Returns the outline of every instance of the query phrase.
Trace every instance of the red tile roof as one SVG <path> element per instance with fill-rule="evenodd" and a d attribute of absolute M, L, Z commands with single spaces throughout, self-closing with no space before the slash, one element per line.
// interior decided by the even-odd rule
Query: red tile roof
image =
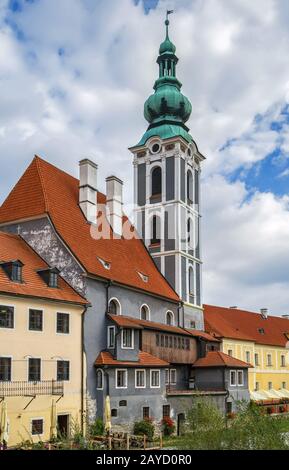
<path fill-rule="evenodd" d="M 119 326 L 122 327 L 142 329 L 142 328 L 146 329 L 150 329 L 160 331 L 162 331 L 173 334 L 179 334 L 187 336 L 192 336 L 192 333 L 187 330 L 181 328 L 160 323 L 149 321 L 139 319 L 131 317 L 127 317 L 120 315 L 109 315 L 109 318 L 113 321 Z"/>
<path fill-rule="evenodd" d="M 140 351 L 139 354 L 139 360 L 135 362 L 129 361 L 123 361 L 115 360 L 110 352 L 104 351 L 100 353 L 95 362 L 95 366 L 107 365 L 111 366 L 134 367 L 168 367 L 170 364 L 148 353 Z"/>
<path fill-rule="evenodd" d="M 114 240 L 94 239 L 91 234 L 91 226 L 86 220 L 78 204 L 79 198 L 79 180 L 71 176 L 36 156 L 30 165 L 0 208 L 0 223 L 2 224 L 38 216 L 49 214 L 56 230 L 61 237 L 88 273 L 106 279 L 110 279 L 122 284 L 158 295 L 177 302 L 181 300 L 176 293 L 158 270 L 143 243 L 140 239 L 125 240 L 125 239 Z M 107 271 L 97 258 L 103 259 L 111 264 L 111 269 Z M 105 204 L 107 200 L 103 194 L 98 193 L 98 203 Z M 148 277 L 148 282 L 144 282 L 140 277 L 139 272 Z"/>
<path fill-rule="evenodd" d="M 214 336 L 213 336 L 206 332 L 199 330 L 186 329 L 191 335 L 195 337 L 202 338 L 207 341 L 220 343 L 222 341 Z"/>
<path fill-rule="evenodd" d="M 222 352 L 218 351 L 212 351 L 207 353 L 206 357 L 198 359 L 192 366 L 197 368 L 208 367 L 228 367 L 245 368 L 249 368 L 253 367 L 249 364 L 227 355 Z"/>
<path fill-rule="evenodd" d="M 240 340 L 252 341 L 258 344 L 278 346 L 285 347 L 288 342 L 287 333 L 289 336 L 289 320 L 284 318 L 269 316 L 266 320 L 259 314 L 237 309 L 232 309 L 214 306 L 204 305 L 205 329 L 209 334 L 215 334 L 219 337 Z"/>
<path fill-rule="evenodd" d="M 71 302 L 79 304 L 85 304 L 88 302 L 77 293 L 59 276 L 59 288 L 50 288 L 44 281 L 36 271 L 49 267 L 26 243 L 23 239 L 18 236 L 0 232 L 0 262 L 6 262 L 18 260 L 24 264 L 22 273 L 23 283 L 12 282 L 1 266 L 0 269 L 0 294 L 9 294 L 43 298 L 65 302 Z"/>

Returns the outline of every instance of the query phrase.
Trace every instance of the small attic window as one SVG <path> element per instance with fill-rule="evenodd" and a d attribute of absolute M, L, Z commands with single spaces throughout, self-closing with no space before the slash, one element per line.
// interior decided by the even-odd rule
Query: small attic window
<path fill-rule="evenodd" d="M 258 330 L 259 334 L 264 335 L 265 335 L 265 331 L 264 328 L 259 328 Z"/>
<path fill-rule="evenodd" d="M 46 268 L 48 269 L 39 270 L 37 271 L 49 288 L 58 288 L 59 272 L 60 271 L 56 268 Z"/>
<path fill-rule="evenodd" d="M 110 270 L 111 268 L 111 263 L 108 262 L 98 257 L 97 258 L 98 260 L 106 270 Z"/>
<path fill-rule="evenodd" d="M 14 261 L 1 263 L 2 268 L 12 281 L 15 282 L 22 283 L 22 270 L 23 266 L 24 266 L 22 262 L 18 260 Z"/>
<path fill-rule="evenodd" d="M 146 275 L 140 272 L 138 272 L 139 275 L 143 282 L 148 283 L 149 279 L 150 278 Z"/>

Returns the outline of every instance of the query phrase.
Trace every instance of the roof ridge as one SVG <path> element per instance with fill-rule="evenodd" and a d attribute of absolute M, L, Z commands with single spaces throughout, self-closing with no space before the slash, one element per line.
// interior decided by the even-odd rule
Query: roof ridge
<path fill-rule="evenodd" d="M 46 161 L 41 159 L 38 155 L 35 155 L 34 159 L 36 163 L 36 167 L 38 172 L 39 177 L 41 186 L 43 193 L 45 205 L 45 212 L 49 213 L 49 204 L 46 190 L 44 180 L 42 173 L 41 167 L 41 163 Z"/>

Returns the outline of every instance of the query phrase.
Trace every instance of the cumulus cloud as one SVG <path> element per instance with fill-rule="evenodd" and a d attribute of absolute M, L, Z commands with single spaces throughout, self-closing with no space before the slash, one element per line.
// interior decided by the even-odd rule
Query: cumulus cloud
<path fill-rule="evenodd" d="M 164 35 L 163 21 L 165 9 L 176 9 L 171 22 L 171 33 L 179 56 L 178 75 L 184 86 L 183 91 L 192 101 L 193 111 L 189 124 L 193 136 L 208 160 L 204 165 L 203 212 L 204 300 L 211 303 L 240 305 L 250 308 L 269 307 L 276 313 L 289 312 L 287 293 L 289 285 L 288 262 L 289 218 L 287 194 L 279 197 L 269 192 L 263 193 L 239 180 L 232 182 L 230 176 L 235 170 L 245 171 L 256 166 L 277 149 L 286 161 L 289 147 L 288 124 L 284 109 L 289 101 L 289 63 L 287 59 L 289 47 L 289 3 L 279 0 L 159 0 L 157 7 L 146 14 L 143 7 L 148 1 L 120 0 L 14 0 L 0 0 L 0 79 L 1 83 L 0 144 L 1 179 L 0 200 L 6 195 L 36 153 L 77 176 L 77 161 L 84 156 L 94 157 L 100 166 L 100 189 L 104 190 L 104 178 L 113 172 L 124 179 L 126 200 L 131 202 L 132 158 L 127 148 L 137 143 L 147 127 L 142 114 L 144 100 L 150 95 L 158 70 L 155 62 L 159 45 Z M 282 168 L 281 173 L 285 179 L 287 169 Z"/>

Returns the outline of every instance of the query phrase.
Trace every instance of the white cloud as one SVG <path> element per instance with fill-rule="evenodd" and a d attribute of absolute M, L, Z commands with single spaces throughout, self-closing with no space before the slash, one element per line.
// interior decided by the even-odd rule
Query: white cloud
<path fill-rule="evenodd" d="M 0 159 L 1 165 L 0 200 L 4 197 L 37 152 L 76 176 L 78 160 L 84 156 L 96 157 L 100 168 L 100 189 L 104 190 L 104 179 L 108 174 L 117 173 L 126 182 L 126 200 L 131 201 L 132 159 L 127 147 L 136 144 L 147 128 L 142 113 L 144 101 L 150 94 L 158 72 L 155 62 L 159 45 L 164 36 L 163 20 L 166 7 L 177 10 L 171 21 L 171 35 L 176 45 L 179 58 L 178 75 L 184 86 L 183 91 L 192 100 L 193 112 L 189 125 L 201 151 L 208 157 L 204 167 L 204 281 L 206 302 L 254 307 L 269 306 L 278 313 L 289 310 L 289 303 L 286 297 L 289 279 L 286 268 L 289 235 L 288 204 L 287 197 L 276 199 L 273 194 L 249 193 L 242 183 L 229 184 L 223 175 L 238 168 L 249 168 L 263 159 L 278 145 L 286 156 L 289 148 L 289 131 L 281 111 L 289 96 L 289 29 L 289 2 L 277 0 L 160 0 L 158 8 L 145 17 L 141 4 L 134 6 L 132 0 L 40 0 L 34 3 L 25 2 L 22 12 L 12 15 L 26 42 L 18 40 L 5 19 L 8 1 L 0 0 L 0 89 L 1 103 L 0 126 Z M 283 122 L 281 134 L 271 129 L 271 120 Z M 263 115 L 259 121 L 254 120 L 257 114 Z M 219 151 L 229 140 L 232 144 Z"/>

